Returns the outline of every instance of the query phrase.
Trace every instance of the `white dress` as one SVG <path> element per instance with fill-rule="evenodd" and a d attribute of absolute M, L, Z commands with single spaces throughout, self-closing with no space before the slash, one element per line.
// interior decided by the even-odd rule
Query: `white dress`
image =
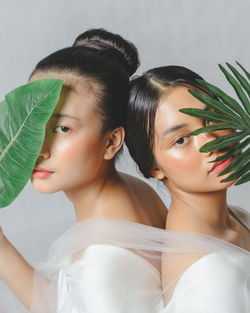
<path fill-rule="evenodd" d="M 48 261 L 44 264 L 39 266 L 35 276 L 33 298 L 31 313 L 200 313 L 250 313 L 250 253 L 239 247 L 219 239 L 202 234 L 173 232 L 126 221 L 110 219 L 92 219 L 76 224 L 52 245 Z M 185 269 L 173 276 L 167 285 L 161 282 L 161 261 L 166 255 L 171 269 L 191 254 L 200 255 L 198 259 Z M 3 306 L 3 313 L 15 313 L 6 306 Z M 174 286 L 171 297 L 167 296 L 169 290 Z M 45 274 L 49 280 L 43 279 Z M 24 311 L 14 310 L 18 313 Z M 0 302 L 0 313 L 2 308 Z"/>
<path fill-rule="evenodd" d="M 60 270 L 58 288 L 58 304 L 57 311 L 61 313 L 83 313 L 81 312 L 95 313 L 99 312 L 106 313 L 120 313 L 124 312 L 135 313 L 141 312 L 146 313 L 153 313 L 152 309 L 156 310 L 155 303 L 161 289 L 161 280 L 159 271 L 151 264 L 141 257 L 127 249 L 122 248 L 112 245 L 100 244 L 96 244 L 88 247 L 84 252 L 81 258 L 74 263 L 67 266 Z M 159 305 L 163 306 L 163 302 L 159 302 Z"/>
<path fill-rule="evenodd" d="M 250 258 L 230 252 L 222 251 L 209 254 L 201 258 L 189 267 L 182 275 L 175 288 L 171 299 L 161 313 L 182 313 L 186 312 L 191 313 L 250 313 Z"/>
<path fill-rule="evenodd" d="M 111 219 L 91 219 L 77 224 L 54 243 L 51 249 L 48 262 L 39 268 L 41 272 L 50 274 L 50 284 L 43 284 L 43 279 L 38 271 L 35 278 L 34 297 L 31 311 L 37 313 L 139 313 L 156 313 L 165 306 L 162 295 L 159 251 L 148 251 L 147 246 L 151 239 L 147 242 L 148 231 L 154 230 L 158 234 L 158 229 L 134 223 Z M 138 231 L 142 236 L 139 240 L 137 236 Z M 149 261 L 159 264 L 158 268 Z M 144 245 L 147 251 L 143 250 Z"/>
<path fill-rule="evenodd" d="M 172 297 L 168 304 L 164 306 L 164 301 L 162 296 L 160 272 L 146 260 L 129 250 L 115 246 L 102 244 L 104 245 L 92 245 L 86 249 L 80 260 L 60 270 L 58 289 L 58 313 L 78 313 L 82 312 L 93 313 L 120 313 L 124 312 L 135 313 L 139 312 L 148 313 L 158 312 L 165 313 L 245 313 L 250 312 L 250 267 L 249 258 L 229 251 L 220 251 L 208 254 L 191 265 L 181 276 L 174 290 Z"/>
<path fill-rule="evenodd" d="M 249 252 L 225 241 L 206 235 L 194 233 L 177 233 L 125 221 L 109 219 L 91 219 L 78 224 L 56 241 L 51 250 L 49 262 L 44 268 L 58 274 L 54 276 L 54 282 L 47 288 L 47 295 L 33 312 L 38 313 L 138 313 L 249 313 L 250 289 L 250 256 Z M 164 283 L 164 291 L 161 282 L 161 268 L 151 265 L 156 261 L 160 264 L 162 257 L 166 254 L 171 268 L 194 252 L 201 256 L 187 268 L 173 277 L 166 287 Z M 167 301 L 168 288 L 175 284 L 171 297 Z M 40 293 L 39 278 L 36 284 Z M 235 214 L 239 217 L 238 212 L 234 210 Z"/>
<path fill-rule="evenodd" d="M 172 294 L 171 298 L 161 313 L 182 313 L 186 312 L 191 313 L 250 313 L 250 253 L 232 245 L 232 250 L 228 244 L 228 249 L 221 248 L 200 258 L 186 269 L 180 276 Z M 232 214 L 249 230 L 250 220 L 250 215 L 245 211 L 236 207 L 230 208 Z"/>

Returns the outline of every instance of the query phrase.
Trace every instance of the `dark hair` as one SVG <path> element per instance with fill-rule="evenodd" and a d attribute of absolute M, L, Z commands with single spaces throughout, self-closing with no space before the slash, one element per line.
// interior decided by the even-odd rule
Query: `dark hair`
<path fill-rule="evenodd" d="M 159 101 L 163 94 L 166 94 L 167 87 L 181 85 L 187 86 L 191 88 L 193 87 L 202 91 L 210 93 L 197 83 L 196 79 L 202 79 L 202 77 L 187 68 L 179 66 L 166 66 L 152 69 L 143 74 L 142 76 L 133 78 L 130 85 L 130 93 L 127 117 L 125 142 L 133 159 L 137 164 L 143 175 L 147 178 L 152 177 L 151 172 L 155 163 L 153 152 L 153 143 L 155 123 L 155 116 Z"/>
<path fill-rule="evenodd" d="M 131 42 L 127 41 L 120 36 L 107 31 L 103 29 L 92 29 L 83 33 L 77 37 L 72 47 L 70 47 L 54 52 L 39 62 L 36 66 L 32 74 L 37 71 L 65 71 L 75 73 L 83 76 L 91 81 L 98 83 L 101 88 L 101 95 L 97 95 L 97 110 L 102 120 L 102 135 L 108 131 L 120 126 L 125 126 L 126 115 L 129 89 L 129 78 L 136 70 L 139 65 L 138 53 L 136 48 Z"/>

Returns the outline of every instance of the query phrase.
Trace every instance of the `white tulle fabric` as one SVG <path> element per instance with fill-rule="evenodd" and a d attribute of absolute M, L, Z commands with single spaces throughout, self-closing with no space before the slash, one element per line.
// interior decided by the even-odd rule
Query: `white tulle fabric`
<path fill-rule="evenodd" d="M 171 232 L 131 222 L 111 219 L 91 219 L 77 224 L 67 232 L 53 244 L 48 262 L 39 268 L 41 272 L 37 272 L 34 285 L 34 294 L 31 312 L 36 313 L 172 313 L 245 313 L 250 312 L 250 253 L 234 245 L 207 235 L 192 233 L 181 233 Z M 161 280 L 162 272 L 167 279 Z M 48 276 L 46 281 L 42 275 Z"/>
<path fill-rule="evenodd" d="M 91 219 L 77 224 L 70 229 L 52 245 L 47 263 L 38 265 L 34 281 L 33 299 L 30 311 L 34 313 L 203 313 L 250 313 L 250 253 L 234 245 L 207 235 L 192 233 L 182 233 L 172 232 L 126 221 L 111 219 Z M 1 297 L 0 289 L 0 299 L 6 303 L 4 307 L 0 301 L 0 313 L 16 313 L 25 312 L 20 309 L 8 310 L 7 296 Z M 245 212 L 241 217 L 242 221 L 250 218 Z"/>

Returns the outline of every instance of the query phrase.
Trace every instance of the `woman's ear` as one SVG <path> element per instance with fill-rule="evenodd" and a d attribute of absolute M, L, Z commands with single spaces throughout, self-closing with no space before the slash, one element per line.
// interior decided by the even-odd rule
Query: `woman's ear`
<path fill-rule="evenodd" d="M 106 160 L 110 160 L 114 158 L 114 157 L 121 148 L 123 144 L 125 135 L 125 131 L 123 127 L 118 127 L 111 132 L 109 133 L 105 136 L 106 146 L 106 150 L 104 154 L 104 159 Z"/>
<path fill-rule="evenodd" d="M 166 178 L 165 175 L 160 168 L 155 165 L 152 171 L 151 172 L 152 177 L 153 177 L 159 180 L 164 180 Z"/>

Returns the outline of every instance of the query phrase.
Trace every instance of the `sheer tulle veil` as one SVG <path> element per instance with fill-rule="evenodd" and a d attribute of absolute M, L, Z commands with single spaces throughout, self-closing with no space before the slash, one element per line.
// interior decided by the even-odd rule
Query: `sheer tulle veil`
<path fill-rule="evenodd" d="M 162 283 L 157 292 L 153 291 L 154 292 L 151 311 L 155 312 L 163 310 L 167 305 L 171 297 L 174 287 L 188 267 L 200 259 L 209 254 L 220 253 L 235 255 L 243 260 L 238 266 L 245 266 L 250 263 L 250 253 L 246 250 L 224 241 L 207 235 L 195 233 L 181 233 L 173 232 L 122 220 L 110 219 L 90 219 L 77 224 L 70 229 L 51 246 L 48 261 L 37 266 L 37 271 L 35 276 L 33 301 L 31 311 L 35 313 L 52 313 L 56 312 L 58 271 L 78 261 L 86 249 L 91 246 L 96 244 L 116 246 L 125 249 L 129 250 L 152 265 L 160 275 L 161 271 L 166 269 L 162 268 L 163 264 L 171 270 L 169 274 L 169 280 Z"/>

